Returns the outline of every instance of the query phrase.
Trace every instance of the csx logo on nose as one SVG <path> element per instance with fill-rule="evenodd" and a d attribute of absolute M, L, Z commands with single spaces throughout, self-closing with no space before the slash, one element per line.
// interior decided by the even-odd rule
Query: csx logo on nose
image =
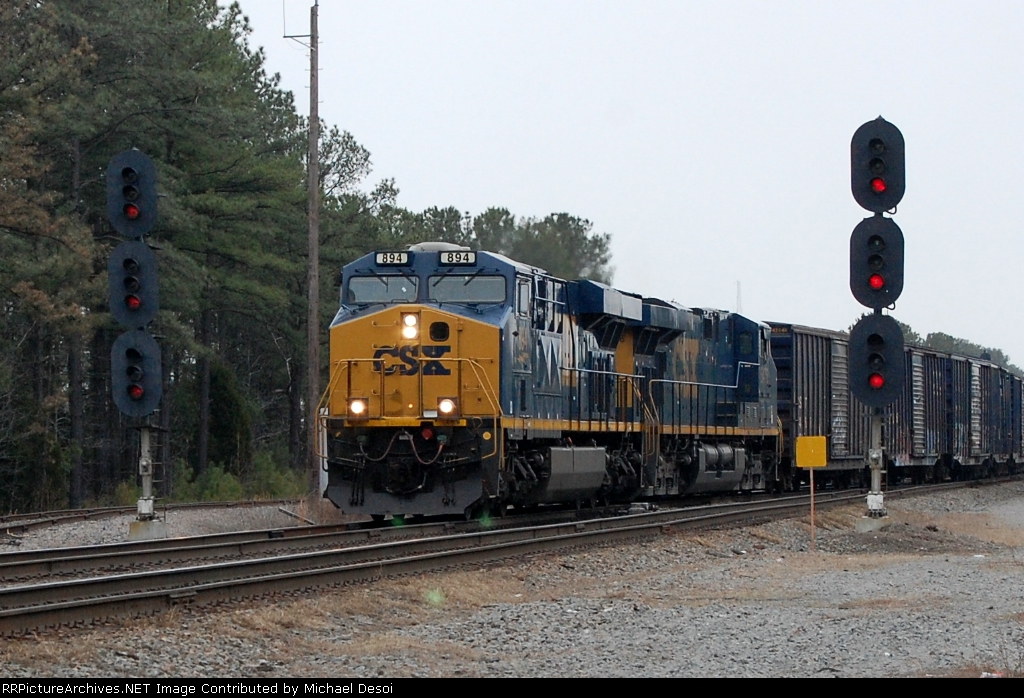
<path fill-rule="evenodd" d="M 399 347 L 381 347 L 374 354 L 374 359 L 381 359 L 385 357 L 395 357 L 399 362 L 386 362 L 382 360 L 374 361 L 373 368 L 374 372 L 382 372 L 386 375 L 397 373 L 404 376 L 416 375 L 421 367 L 419 359 L 421 347 L 414 345 L 403 345 Z M 422 356 L 432 360 L 423 361 L 423 375 L 451 375 L 451 370 L 443 366 L 439 359 L 451 351 L 450 345 L 423 345 L 422 350 Z"/>

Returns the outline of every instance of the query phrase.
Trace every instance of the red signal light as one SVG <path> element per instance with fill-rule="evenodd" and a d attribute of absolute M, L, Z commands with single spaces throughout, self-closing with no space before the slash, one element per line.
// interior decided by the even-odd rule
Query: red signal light
<path fill-rule="evenodd" d="M 869 284 L 873 290 L 879 290 L 883 288 L 885 284 L 884 278 L 878 274 L 872 274 L 869 278 Z"/>
<path fill-rule="evenodd" d="M 145 391 L 144 391 L 143 387 L 137 384 L 130 384 L 127 390 L 129 397 L 133 400 L 140 400 L 143 396 Z"/>
<path fill-rule="evenodd" d="M 128 309 L 134 311 L 138 310 L 142 304 L 140 298 L 134 295 L 129 295 L 125 297 L 125 304 Z"/>
<path fill-rule="evenodd" d="M 126 204 L 123 209 L 126 218 L 130 220 L 136 220 L 140 215 L 140 211 L 139 207 L 133 204 Z"/>
<path fill-rule="evenodd" d="M 869 378 L 869 384 L 872 388 L 877 390 L 882 388 L 885 384 L 885 379 L 881 375 L 877 373 L 872 373 Z"/>
<path fill-rule="evenodd" d="M 884 180 L 880 177 L 876 177 L 871 180 L 870 184 L 873 192 L 877 194 L 882 194 L 887 190 L 887 186 Z"/>
<path fill-rule="evenodd" d="M 434 435 L 433 430 L 429 427 L 424 427 L 421 432 L 421 435 L 423 439 L 428 441 L 433 439 Z"/>

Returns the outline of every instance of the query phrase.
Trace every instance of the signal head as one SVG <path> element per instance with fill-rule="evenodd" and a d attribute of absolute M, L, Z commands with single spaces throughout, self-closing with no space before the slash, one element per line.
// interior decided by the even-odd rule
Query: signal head
<path fill-rule="evenodd" d="M 106 171 L 107 189 L 107 211 L 109 220 L 116 231 L 127 237 L 138 238 L 150 232 L 157 219 L 156 169 L 153 161 L 140 151 L 134 149 L 120 152 L 112 158 Z"/>
<path fill-rule="evenodd" d="M 153 412 L 159 405 L 162 395 L 161 353 L 156 340 L 146 332 L 139 330 L 124 332 L 115 341 L 111 350 L 111 382 L 114 401 L 120 411 L 127 416 L 136 417 L 144 417 Z"/>
<path fill-rule="evenodd" d="M 879 309 L 889 306 L 901 295 L 903 286 L 904 246 L 903 234 L 892 219 L 881 216 L 874 216 L 863 220 L 852 232 L 850 244 L 850 288 L 857 301 L 870 308 Z"/>
<path fill-rule="evenodd" d="M 905 145 L 903 137 L 898 128 L 880 117 L 875 120 L 866 123 L 857 129 L 851 141 L 851 186 L 853 195 L 858 204 L 870 211 L 880 213 L 895 208 L 905 193 Z"/>
<path fill-rule="evenodd" d="M 905 379 L 904 345 L 902 332 L 894 319 L 875 312 L 861 319 L 851 330 L 848 349 L 850 388 L 854 396 L 861 402 L 870 407 L 882 407 L 895 401 L 902 391 Z"/>
<path fill-rule="evenodd" d="M 155 256 L 146 243 L 139 241 L 129 241 L 123 243 L 114 249 L 108 262 L 108 296 L 111 312 L 117 322 L 132 329 L 142 327 L 154 319 L 159 307 L 158 283 Z"/>

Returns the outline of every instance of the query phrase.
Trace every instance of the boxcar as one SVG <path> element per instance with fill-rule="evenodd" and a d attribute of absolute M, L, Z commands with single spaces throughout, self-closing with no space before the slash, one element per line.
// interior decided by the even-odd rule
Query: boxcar
<path fill-rule="evenodd" d="M 1022 453 L 1024 387 L 1020 378 L 990 361 L 908 345 L 904 353 L 906 378 L 901 396 L 884 410 L 883 440 L 890 477 L 915 481 L 981 476 L 1014 471 Z M 829 460 L 826 478 L 837 485 L 857 484 L 863 479 L 865 455 L 870 445 L 870 410 L 850 393 L 848 379 L 848 337 L 845 333 L 784 323 L 769 323 L 772 329 L 771 351 L 778 371 L 778 413 L 783 433 L 781 464 L 792 473 L 796 436 L 827 435 Z"/>

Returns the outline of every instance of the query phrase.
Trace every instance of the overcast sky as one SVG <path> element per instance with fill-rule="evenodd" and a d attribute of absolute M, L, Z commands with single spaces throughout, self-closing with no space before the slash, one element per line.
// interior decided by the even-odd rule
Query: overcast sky
<path fill-rule="evenodd" d="M 906 238 L 906 286 L 892 314 L 922 334 L 940 331 L 1004 350 L 1024 367 L 1022 228 L 1024 221 L 1024 2 L 655 2 L 600 2 L 320 0 L 320 118 L 353 134 L 371 153 L 374 170 L 365 186 L 394 177 L 401 205 L 413 210 L 450 205 L 474 214 L 499 205 L 522 217 L 567 212 L 593 221 L 595 231 L 611 233 L 615 287 L 688 305 L 736 310 L 738 281 L 742 311 L 750 317 L 846 330 L 864 310 L 849 291 L 849 234 L 866 215 L 850 194 L 849 142 L 857 126 L 880 115 L 900 127 L 906 140 L 907 189 L 895 217 Z M 308 34 L 311 0 L 240 0 L 253 26 L 252 45 L 265 47 L 268 71 L 279 74 L 302 114 L 308 111 L 308 50 L 282 34 Z"/>

